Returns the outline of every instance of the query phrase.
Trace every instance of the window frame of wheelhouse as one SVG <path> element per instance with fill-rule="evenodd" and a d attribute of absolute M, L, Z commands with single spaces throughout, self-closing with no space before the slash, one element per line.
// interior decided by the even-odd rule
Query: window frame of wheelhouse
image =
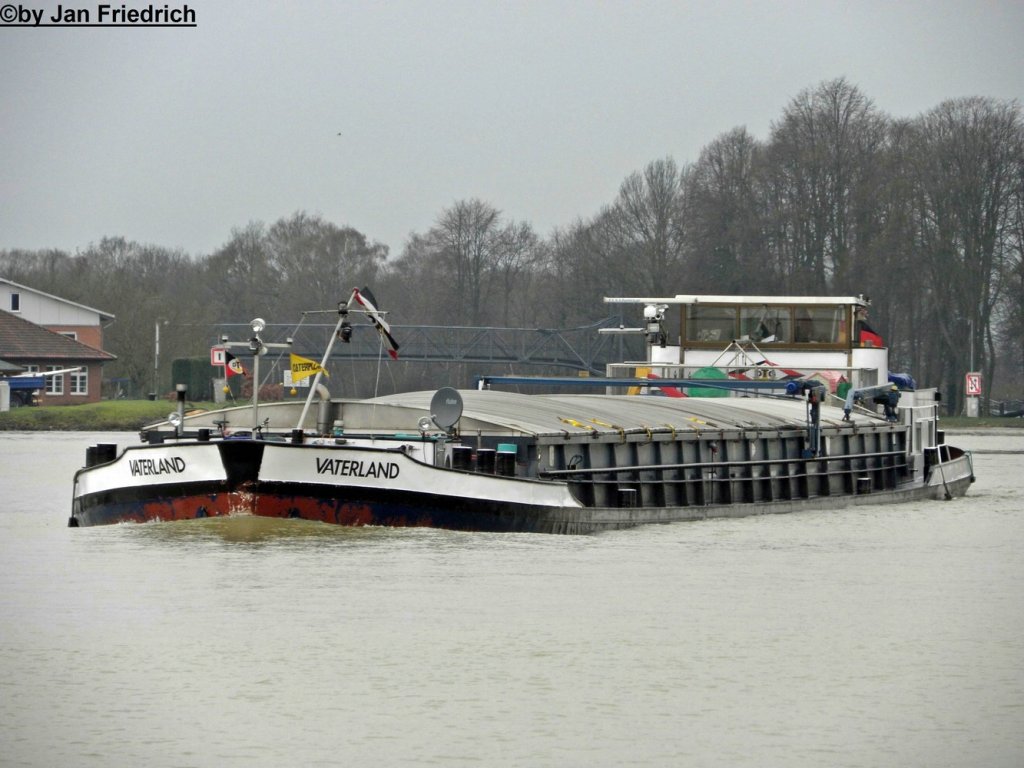
<path fill-rule="evenodd" d="M 690 296 L 678 295 L 672 299 L 662 300 L 663 304 L 679 304 L 678 363 L 684 372 L 692 374 L 692 369 L 718 364 L 720 357 L 708 358 L 709 353 L 723 353 L 729 348 L 755 350 L 776 366 L 799 370 L 807 374 L 817 370 L 845 370 L 843 375 L 854 388 L 884 383 L 888 376 L 888 356 L 884 346 L 861 343 L 858 338 L 858 319 L 871 303 L 864 297 L 848 297 Z M 751 326 L 763 316 L 784 319 L 780 326 L 783 338 L 779 339 L 774 324 L 767 336 L 755 341 L 760 334 L 750 334 Z M 704 312 L 718 323 L 719 334 L 700 334 L 703 329 L 694 323 L 694 317 Z M 833 355 L 831 362 L 824 359 L 812 361 L 806 353 Z M 798 341 L 794 340 L 796 331 L 802 328 L 808 332 Z M 844 358 L 845 366 L 834 359 L 837 354 Z M 831 325 L 830 329 L 822 330 L 821 325 Z"/>
<path fill-rule="evenodd" d="M 784 349 L 796 351 L 849 351 L 858 346 L 856 339 L 855 310 L 867 304 L 863 300 L 831 297 L 819 301 L 766 299 L 720 300 L 716 297 L 710 300 L 680 302 L 679 328 L 680 334 L 679 342 L 682 349 L 722 349 L 734 341 L 754 343 L 772 349 Z M 757 334 L 758 326 L 765 330 Z"/>

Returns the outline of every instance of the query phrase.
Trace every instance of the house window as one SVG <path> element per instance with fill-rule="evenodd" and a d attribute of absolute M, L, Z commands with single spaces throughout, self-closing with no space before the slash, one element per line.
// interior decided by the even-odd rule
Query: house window
<path fill-rule="evenodd" d="M 88 394 L 88 371 L 84 367 L 81 371 L 70 373 L 70 394 L 83 396 Z"/>
<path fill-rule="evenodd" d="M 77 341 L 78 337 L 76 331 L 61 331 L 60 334 L 61 335 L 71 339 Z"/>
<path fill-rule="evenodd" d="M 13 312 L 20 312 L 20 293 L 10 293 L 10 310 Z"/>
<path fill-rule="evenodd" d="M 48 395 L 64 395 L 64 374 L 45 376 L 46 381 L 45 392 Z M 61 370 L 61 366 L 47 366 L 47 371 Z"/>

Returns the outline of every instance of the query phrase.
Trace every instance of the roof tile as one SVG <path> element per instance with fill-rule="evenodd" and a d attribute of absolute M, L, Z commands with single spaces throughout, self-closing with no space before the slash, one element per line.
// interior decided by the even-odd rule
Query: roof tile
<path fill-rule="evenodd" d="M 117 357 L 102 350 L 97 349 L 18 317 L 0 309 L 0 358 L 13 362 L 22 360 L 87 361 L 102 361 L 113 360 Z"/>

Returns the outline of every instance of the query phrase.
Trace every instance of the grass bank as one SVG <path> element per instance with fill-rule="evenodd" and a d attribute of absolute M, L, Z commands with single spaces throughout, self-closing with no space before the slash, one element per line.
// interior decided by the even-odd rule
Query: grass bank
<path fill-rule="evenodd" d="M 0 413 L 0 431 L 135 431 L 146 425 L 163 419 L 175 409 L 175 405 L 165 400 L 152 401 L 146 400 L 118 400 L 79 405 L 13 408 L 10 412 Z M 188 403 L 187 410 L 215 408 L 212 403 Z"/>

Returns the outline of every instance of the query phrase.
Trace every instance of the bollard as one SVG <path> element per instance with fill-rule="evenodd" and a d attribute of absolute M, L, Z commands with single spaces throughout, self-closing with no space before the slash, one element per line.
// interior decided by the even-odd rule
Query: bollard
<path fill-rule="evenodd" d="M 477 472 L 485 474 L 494 474 L 496 466 L 496 450 L 481 448 L 477 450 Z"/>
<path fill-rule="evenodd" d="M 472 458 L 472 448 L 468 446 L 451 446 L 451 460 L 453 469 L 464 470 L 471 470 Z"/>

